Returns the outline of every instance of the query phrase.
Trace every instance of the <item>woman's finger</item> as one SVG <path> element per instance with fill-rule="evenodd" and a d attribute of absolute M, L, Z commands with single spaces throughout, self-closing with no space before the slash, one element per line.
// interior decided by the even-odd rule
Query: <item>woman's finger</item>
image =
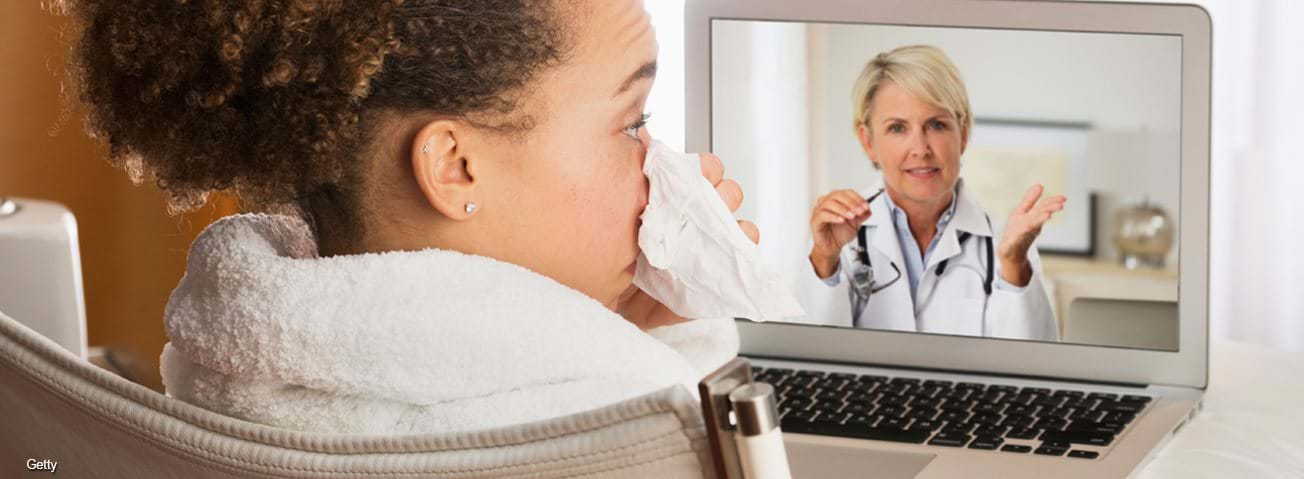
<path fill-rule="evenodd" d="M 758 227 L 754 223 L 743 220 L 738 221 L 739 226 L 747 236 L 753 243 L 759 244 L 760 234 Z"/>
<path fill-rule="evenodd" d="M 721 160 L 711 153 L 700 153 L 701 170 L 703 175 L 713 186 L 718 184 L 723 178 L 724 170 L 724 166 Z"/>
<path fill-rule="evenodd" d="M 724 179 L 715 185 L 715 189 L 730 211 L 736 211 L 740 206 L 743 200 L 744 194 L 739 184 L 735 181 L 731 179 Z"/>
<path fill-rule="evenodd" d="M 832 194 L 825 201 L 825 206 L 846 217 L 851 218 L 860 213 L 854 201 L 849 201 L 844 195 Z M 836 206 L 838 208 L 831 208 L 830 205 Z"/>
<path fill-rule="evenodd" d="M 845 201 L 851 204 L 852 209 L 858 212 L 869 210 L 869 203 L 859 193 L 853 190 L 838 190 L 837 195 Z"/>
<path fill-rule="evenodd" d="M 1039 184 L 1035 184 L 1027 190 L 1024 196 L 1015 209 L 1015 213 L 1025 213 L 1032 209 L 1043 192 L 1044 190 L 1043 186 Z"/>
<path fill-rule="evenodd" d="M 812 226 L 817 229 L 827 224 L 844 224 L 851 220 L 843 216 L 831 212 L 827 210 L 820 210 L 815 213 L 813 217 L 813 222 Z"/>
<path fill-rule="evenodd" d="M 855 214 L 839 201 L 832 199 L 827 199 L 826 201 L 820 204 L 820 209 L 843 217 L 847 219 L 854 218 Z"/>

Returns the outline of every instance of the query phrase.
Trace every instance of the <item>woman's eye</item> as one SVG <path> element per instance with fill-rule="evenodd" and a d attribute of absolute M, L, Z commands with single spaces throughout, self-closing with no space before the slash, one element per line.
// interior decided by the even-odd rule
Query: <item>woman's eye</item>
<path fill-rule="evenodd" d="M 936 130 L 944 130 L 948 127 L 944 122 L 935 120 L 930 124 L 930 127 Z"/>
<path fill-rule="evenodd" d="M 623 130 L 627 135 L 636 140 L 642 141 L 639 137 L 639 129 L 643 128 L 651 117 L 651 113 L 643 113 L 637 121 L 625 127 Z"/>
<path fill-rule="evenodd" d="M 887 130 L 890 133 L 900 133 L 904 131 L 904 126 L 900 124 L 893 124 L 888 127 Z"/>

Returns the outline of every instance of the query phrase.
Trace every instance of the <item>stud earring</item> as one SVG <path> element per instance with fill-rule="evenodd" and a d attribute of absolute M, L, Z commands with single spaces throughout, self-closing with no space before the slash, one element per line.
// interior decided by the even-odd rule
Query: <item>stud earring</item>
<path fill-rule="evenodd" d="M 423 154 L 429 154 L 430 150 L 430 148 L 428 144 L 424 144 L 421 150 Z"/>
<path fill-rule="evenodd" d="M 468 202 L 465 206 L 465 211 L 467 214 L 471 214 L 475 212 L 478 207 L 476 203 L 474 202 Z"/>

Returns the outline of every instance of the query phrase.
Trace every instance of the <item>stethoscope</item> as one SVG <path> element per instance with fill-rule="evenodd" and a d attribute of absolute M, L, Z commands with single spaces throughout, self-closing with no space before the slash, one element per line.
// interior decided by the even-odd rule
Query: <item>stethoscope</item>
<path fill-rule="evenodd" d="M 894 263 L 890 263 L 895 273 L 895 277 L 886 283 L 881 285 L 876 281 L 868 251 L 867 226 L 861 225 L 857 233 L 857 245 L 855 249 L 857 262 L 851 276 L 854 312 L 853 318 L 858 318 L 872 295 L 877 293 L 891 286 L 901 279 L 902 274 L 898 266 Z M 985 295 L 990 296 L 993 290 L 994 270 L 994 248 L 991 236 L 985 236 L 986 250 L 986 269 L 983 286 Z M 945 273 L 950 258 L 940 261 L 936 269 L 936 274 L 939 278 Z M 967 232 L 959 232 L 958 240 L 961 245 L 972 235 Z M 884 193 L 885 189 L 881 189 L 866 199 L 867 203 L 872 203 L 876 198 Z M 988 215 L 987 220 L 990 226 L 991 221 Z"/>

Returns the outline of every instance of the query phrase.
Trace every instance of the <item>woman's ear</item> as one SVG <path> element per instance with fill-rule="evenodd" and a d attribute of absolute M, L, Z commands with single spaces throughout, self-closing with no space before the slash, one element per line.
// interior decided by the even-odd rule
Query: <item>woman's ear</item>
<path fill-rule="evenodd" d="M 864 152 L 877 169 L 879 168 L 872 142 L 872 133 L 869 128 L 869 127 L 862 123 L 857 126 L 857 137 Z"/>
<path fill-rule="evenodd" d="M 412 168 L 415 179 L 428 204 L 445 216 L 454 220 L 464 220 L 474 216 L 475 209 L 479 206 L 476 170 L 478 165 L 471 154 L 459 142 L 459 138 L 473 133 L 468 126 L 461 122 L 440 119 L 430 122 L 420 129 L 415 136 L 411 148 Z"/>

